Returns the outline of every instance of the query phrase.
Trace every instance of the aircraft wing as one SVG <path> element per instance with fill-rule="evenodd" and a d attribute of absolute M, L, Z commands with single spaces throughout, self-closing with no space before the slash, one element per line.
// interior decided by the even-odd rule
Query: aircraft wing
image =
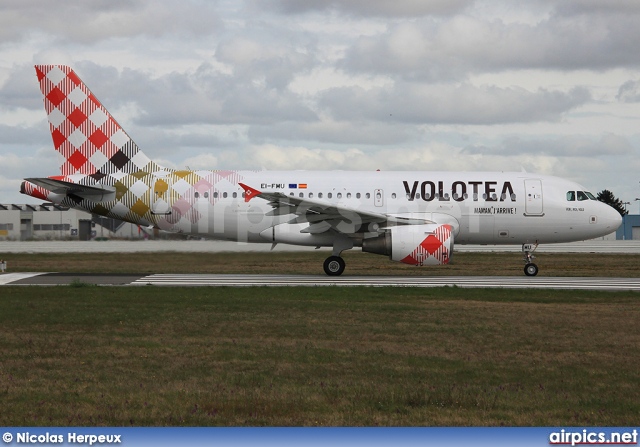
<path fill-rule="evenodd" d="M 96 185 L 90 186 L 73 183 L 49 177 L 50 178 L 27 178 L 26 181 L 43 188 L 54 193 L 64 195 L 74 195 L 87 200 L 98 201 L 110 200 L 115 197 L 115 188 L 107 185 Z"/>
<path fill-rule="evenodd" d="M 268 202 L 274 209 L 266 214 L 271 216 L 286 215 L 292 215 L 296 216 L 288 223 L 310 223 L 308 227 L 301 232 L 315 234 L 324 232 L 330 229 L 336 230 L 342 233 L 353 233 L 361 231 L 371 231 L 384 230 L 380 226 L 411 225 L 422 225 L 434 222 L 424 219 L 395 217 L 384 214 L 331 204 L 318 200 L 289 196 L 279 192 L 263 192 L 242 183 L 238 183 L 245 190 L 245 203 L 256 197 L 269 201 Z M 365 230 L 365 226 L 371 224 L 379 224 L 368 230 Z"/>

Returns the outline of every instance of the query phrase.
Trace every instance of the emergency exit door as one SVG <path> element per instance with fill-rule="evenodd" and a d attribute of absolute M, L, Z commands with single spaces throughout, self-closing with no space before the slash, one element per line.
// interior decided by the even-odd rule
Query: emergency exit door
<path fill-rule="evenodd" d="M 376 207 L 382 207 L 384 204 L 384 199 L 383 190 L 381 189 L 376 189 L 374 192 L 374 203 Z"/>
<path fill-rule="evenodd" d="M 524 181 L 525 185 L 525 215 L 530 216 L 543 216 L 543 198 L 542 183 L 540 179 L 527 179 Z"/>

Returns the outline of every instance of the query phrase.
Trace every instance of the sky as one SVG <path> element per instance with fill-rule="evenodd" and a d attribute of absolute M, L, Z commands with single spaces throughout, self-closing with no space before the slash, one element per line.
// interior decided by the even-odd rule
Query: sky
<path fill-rule="evenodd" d="M 0 6 L 0 203 L 34 203 L 36 199 L 18 194 L 22 178 L 57 175 L 57 164 L 33 64 L 69 64 L 143 151 L 160 164 L 171 168 L 212 169 L 331 170 L 518 171 L 554 175 L 579 182 L 593 194 L 608 188 L 636 214 L 640 207 L 640 134 L 640 3 L 636 0 L 205 0 L 60 0 L 3 0 Z"/>

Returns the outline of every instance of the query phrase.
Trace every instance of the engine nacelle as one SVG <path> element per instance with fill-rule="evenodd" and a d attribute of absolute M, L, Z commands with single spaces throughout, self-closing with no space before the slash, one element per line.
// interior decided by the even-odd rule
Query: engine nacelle
<path fill-rule="evenodd" d="M 272 242 L 306 246 L 332 246 L 336 236 L 333 233 L 327 232 L 319 234 L 313 234 L 303 231 L 309 227 L 309 223 L 301 223 L 299 224 L 282 224 L 271 227 L 261 232 L 260 236 L 266 240 Z"/>
<path fill-rule="evenodd" d="M 392 227 L 384 234 L 375 238 L 365 239 L 361 248 L 365 252 L 388 255 L 391 260 L 418 266 L 448 264 L 452 256 L 454 244 L 454 236 L 451 225 L 445 224 L 426 224 L 424 225 L 411 225 Z"/>

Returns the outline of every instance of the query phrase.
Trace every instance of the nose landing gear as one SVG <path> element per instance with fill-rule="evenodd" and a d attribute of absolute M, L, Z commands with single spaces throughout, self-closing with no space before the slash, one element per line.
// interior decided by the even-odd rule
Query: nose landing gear
<path fill-rule="evenodd" d="M 536 276 L 538 273 L 538 266 L 531 261 L 536 258 L 532 253 L 534 252 L 538 245 L 537 241 L 535 244 L 522 244 L 523 259 L 525 263 L 524 272 L 526 276 Z"/>

